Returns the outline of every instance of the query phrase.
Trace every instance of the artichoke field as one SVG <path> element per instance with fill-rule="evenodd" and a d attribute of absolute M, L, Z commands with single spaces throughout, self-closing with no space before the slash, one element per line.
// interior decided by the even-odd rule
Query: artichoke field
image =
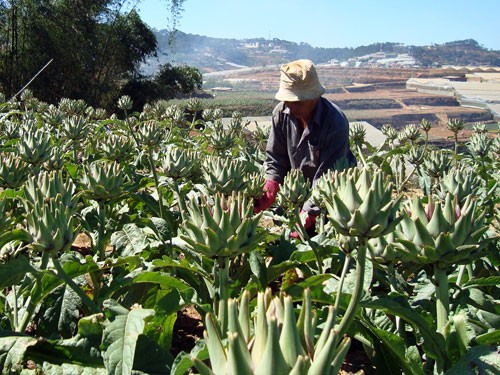
<path fill-rule="evenodd" d="M 141 113 L 130 113 L 133 104 L 128 96 L 117 102 L 118 113 L 108 114 L 79 100 L 63 99 L 56 105 L 48 105 L 27 94 L 0 106 L 0 373 L 5 374 L 338 374 L 353 345 L 364 349 L 369 365 L 379 373 L 432 374 L 500 373 L 500 323 L 500 173 L 498 137 L 481 124 L 474 124 L 474 134 L 463 146 L 455 136 L 447 149 L 435 149 L 427 137 L 432 123 L 410 124 L 399 131 L 388 124 L 381 127 L 387 141 L 376 150 L 365 141 L 366 131 L 359 125 L 352 125 L 351 142 L 360 165 L 329 171 L 311 186 L 297 169 L 289 172 L 272 207 L 255 215 L 254 200 L 263 194 L 266 133 L 260 129 L 252 133 L 239 112 L 224 122 L 222 110 L 203 109 L 202 103 L 193 98 L 183 107 L 162 102 L 146 105 Z M 189 347 L 179 348 L 179 334 L 190 335 L 177 326 L 187 307 L 197 312 L 203 331 Z M 320 212 L 315 224 L 314 236 L 304 229 L 302 205 L 315 205 Z M 455 118 L 446 125 L 455 135 L 467 125 Z"/>

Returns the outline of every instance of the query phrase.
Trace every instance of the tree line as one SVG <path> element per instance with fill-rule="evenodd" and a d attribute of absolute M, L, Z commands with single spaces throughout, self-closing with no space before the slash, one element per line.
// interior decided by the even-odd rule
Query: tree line
<path fill-rule="evenodd" d="M 201 87 L 201 74 L 196 68 L 164 64 L 156 75 L 149 77 L 142 76 L 139 69 L 142 61 L 156 54 L 157 48 L 156 36 L 149 26 L 143 22 L 135 9 L 127 9 L 127 0 L 0 0 L 0 90 L 8 98 L 15 97 L 29 82 L 29 88 L 38 99 L 54 104 L 62 98 L 82 99 L 91 105 L 111 109 L 118 97 L 125 94 L 130 95 L 140 104 L 160 98 L 167 99 L 182 93 L 187 94 Z M 174 24 L 182 9 L 183 0 L 165 0 L 170 7 Z"/>

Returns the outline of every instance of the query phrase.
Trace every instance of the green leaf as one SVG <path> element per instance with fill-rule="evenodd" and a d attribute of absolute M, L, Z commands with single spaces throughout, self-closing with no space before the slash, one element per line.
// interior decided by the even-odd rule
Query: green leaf
<path fill-rule="evenodd" d="M 381 310 L 388 314 L 399 316 L 419 330 L 424 339 L 423 347 L 427 355 L 436 360 L 443 365 L 447 356 L 445 350 L 445 342 L 442 335 L 434 331 L 434 329 L 428 325 L 426 320 L 417 313 L 407 306 L 403 305 L 397 300 L 389 298 L 379 298 L 368 301 L 361 302 L 362 307 Z"/>
<path fill-rule="evenodd" d="M 90 367 L 79 364 L 73 364 L 65 363 L 60 365 L 44 362 L 42 365 L 42 373 L 46 374 L 59 375 L 64 375 L 68 374 L 77 375 L 107 375 L 107 372 L 105 368 L 100 368 Z"/>
<path fill-rule="evenodd" d="M 22 369 L 26 351 L 30 346 L 35 345 L 38 340 L 36 338 L 27 336 L 5 336 L 0 338 L 0 367 L 2 370 L 2 374 L 18 373 Z"/>
<path fill-rule="evenodd" d="M 465 288 L 470 287 L 493 286 L 497 287 L 496 286 L 500 285 L 500 276 L 488 276 L 490 277 L 486 277 L 474 279 L 468 281 L 462 286 Z"/>
<path fill-rule="evenodd" d="M 492 375 L 500 374 L 500 357 L 498 354 L 500 347 L 494 345 L 490 346 L 484 345 L 473 347 L 463 356 L 460 359 L 452 368 L 445 373 L 447 375 L 473 375 L 477 374 Z"/>
<path fill-rule="evenodd" d="M 410 374 L 415 375 L 424 374 L 422 363 L 420 357 L 416 360 L 410 355 L 408 355 L 405 349 L 405 344 L 403 339 L 397 335 L 384 330 L 372 327 L 371 330 L 383 344 L 383 351 L 388 351 L 393 355 L 389 358 L 393 360 L 389 363 L 386 363 L 386 368 L 391 368 L 398 367 L 398 372 L 400 367 L 405 374 Z M 391 362 L 396 359 L 397 363 Z"/>
<path fill-rule="evenodd" d="M 138 255 L 143 251 L 149 247 L 150 241 L 147 234 L 144 229 L 140 228 L 133 223 L 123 225 L 123 230 L 113 233 L 111 237 L 111 243 L 115 248 L 116 251 L 122 256 Z"/>
<path fill-rule="evenodd" d="M 25 276 L 26 273 L 38 274 L 37 270 L 30 265 L 29 259 L 24 256 L 19 256 L 11 260 L 6 263 L 0 263 L 0 289 L 3 289 L 19 283 Z"/>
<path fill-rule="evenodd" d="M 130 374 L 133 368 L 134 358 L 137 340 L 139 335 L 143 333 L 146 318 L 153 315 L 155 310 L 138 308 L 128 311 L 125 313 L 117 315 L 114 320 L 105 324 L 105 328 L 103 334 L 103 346 L 105 350 L 103 354 L 104 362 L 106 368 L 109 374 Z"/>
<path fill-rule="evenodd" d="M 251 251 L 250 254 L 249 260 L 251 271 L 258 281 L 260 286 L 260 290 L 264 290 L 267 285 L 268 285 L 267 280 L 267 271 L 264 256 L 258 251 Z"/>
<path fill-rule="evenodd" d="M 500 342 L 500 330 L 494 330 L 496 331 L 486 333 L 478 336 L 475 338 L 475 342 L 479 344 L 488 345 L 496 344 Z"/>

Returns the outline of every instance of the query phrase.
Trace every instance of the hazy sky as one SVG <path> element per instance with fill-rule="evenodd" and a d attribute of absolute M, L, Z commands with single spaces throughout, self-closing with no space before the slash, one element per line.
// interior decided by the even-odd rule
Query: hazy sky
<path fill-rule="evenodd" d="M 500 0 L 322 0 L 185 0 L 181 17 L 176 28 L 187 33 L 203 35 L 211 37 L 240 39 L 262 37 L 268 39 L 277 38 L 299 43 L 304 42 L 316 47 L 354 47 L 381 42 L 395 42 L 411 45 L 441 44 L 447 42 L 466 39 L 474 39 L 481 45 L 489 49 L 500 50 Z M 164 0 L 142 0 L 138 5 L 141 18 L 152 27 L 158 29 L 170 29 L 168 9 Z"/>

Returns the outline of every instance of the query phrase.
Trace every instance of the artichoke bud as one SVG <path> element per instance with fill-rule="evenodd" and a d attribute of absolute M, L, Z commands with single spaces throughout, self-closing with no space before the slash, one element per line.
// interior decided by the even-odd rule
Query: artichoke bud
<path fill-rule="evenodd" d="M 74 115 L 63 119 L 61 129 L 63 133 L 67 139 L 76 140 L 80 140 L 88 136 L 90 125 L 85 117 L 78 115 Z"/>
<path fill-rule="evenodd" d="M 341 234 L 345 236 L 360 236 L 366 238 L 377 237 L 393 230 L 400 219 L 397 213 L 400 201 L 400 197 L 392 199 L 392 184 L 383 178 L 382 172 L 365 169 L 360 172 L 355 168 L 336 173 L 334 183 L 336 190 L 332 188 L 333 194 L 329 196 L 324 196 L 326 208 L 333 227 Z"/>
<path fill-rule="evenodd" d="M 483 236 L 487 229 L 484 223 L 485 211 L 479 212 L 475 199 L 469 195 L 462 207 L 457 204 L 457 198 L 448 193 L 444 202 L 436 202 L 431 198 L 429 198 L 428 210 L 422 215 L 422 205 L 419 197 L 414 197 L 411 210 L 404 213 L 404 218 L 395 232 L 398 246 L 401 250 L 403 259 L 419 264 L 431 264 L 439 262 L 443 264 L 455 264 L 469 259 L 472 254 L 477 252 L 485 246 L 487 239 Z"/>
<path fill-rule="evenodd" d="M 162 172 L 168 177 L 177 180 L 183 178 L 190 179 L 192 176 L 194 167 L 196 164 L 193 159 L 193 155 L 187 151 L 181 149 L 177 147 L 171 146 L 165 148 L 164 156 L 160 160 Z"/>
<path fill-rule="evenodd" d="M 360 147 L 364 145 L 366 137 L 366 130 L 364 126 L 360 123 L 354 123 L 352 127 L 350 127 L 350 139 L 354 145 L 358 146 Z"/>
<path fill-rule="evenodd" d="M 104 155 L 105 158 L 111 161 L 121 162 L 129 160 L 132 156 L 134 148 L 134 144 L 130 138 L 120 135 L 110 134 L 109 136 L 104 138 L 100 139 L 99 144 L 99 148 Z"/>
<path fill-rule="evenodd" d="M 33 165 L 41 165 L 50 157 L 52 148 L 51 143 L 50 135 L 43 131 L 36 129 L 34 130 L 29 130 L 24 132 L 17 146 L 19 157 L 26 162 Z"/>
<path fill-rule="evenodd" d="M 253 203 L 241 194 L 234 193 L 228 199 L 222 194 L 216 194 L 213 203 L 209 203 L 207 199 L 202 199 L 200 203 L 196 197 L 191 197 L 186 204 L 187 210 L 184 221 L 181 225 L 180 238 L 185 241 L 187 247 L 195 252 L 201 253 L 211 258 L 218 257 L 232 257 L 253 250 L 261 239 L 261 235 L 257 234 L 257 227 L 261 215 L 253 215 Z"/>
<path fill-rule="evenodd" d="M 218 192 L 227 195 L 231 195 L 234 190 L 236 192 L 244 190 L 245 184 L 244 175 L 245 177 L 245 167 L 242 162 L 227 158 L 212 157 L 204 160 L 203 167 L 204 177 L 206 186 L 209 192 L 213 194 L 218 193 Z"/>
<path fill-rule="evenodd" d="M 148 120 L 140 125 L 137 131 L 137 138 L 139 143 L 147 147 L 156 147 L 161 143 L 163 135 L 158 123 L 156 120 Z"/>
<path fill-rule="evenodd" d="M 85 190 L 85 194 L 89 199 L 105 201 L 113 200 L 121 196 L 124 192 L 124 187 L 126 180 L 125 172 L 121 169 L 119 164 L 115 162 L 106 162 L 101 160 L 92 162 L 90 165 L 84 167 L 84 173 L 80 181 Z"/>
<path fill-rule="evenodd" d="M 278 194 L 278 200 L 284 205 L 290 207 L 301 207 L 306 200 L 307 200 L 309 196 L 310 184 L 305 179 L 301 171 L 297 169 L 293 169 L 286 175 L 283 183 Z"/>
<path fill-rule="evenodd" d="M 76 205 L 75 199 L 72 195 L 75 186 L 71 183 L 64 184 L 60 173 L 55 174 L 46 172 L 40 174 L 38 179 L 34 177 L 30 178 L 26 184 L 24 191 L 24 203 L 27 215 L 26 217 L 27 229 L 32 238 L 32 245 L 37 250 L 57 253 L 66 250 L 73 242 L 77 233 L 76 224 L 76 220 L 73 216 Z"/>
<path fill-rule="evenodd" d="M 132 109 L 133 103 L 133 102 L 130 96 L 126 95 L 119 97 L 117 105 L 119 109 L 125 111 L 129 111 Z"/>
<path fill-rule="evenodd" d="M 487 134 L 483 133 L 473 133 L 470 138 L 466 145 L 470 153 L 474 156 L 479 158 L 483 158 L 487 156 L 489 152 L 489 150 L 492 140 Z"/>
<path fill-rule="evenodd" d="M 202 368 L 207 373 L 223 374 L 227 373 L 242 374 L 320 374 L 329 373 L 328 369 L 337 369 L 345 358 L 349 341 L 344 340 L 338 345 L 338 336 L 333 328 L 335 323 L 333 306 L 330 306 L 326 320 L 322 326 L 322 332 L 315 343 L 316 336 L 314 333 L 316 326 L 311 320 L 316 315 L 307 296 L 308 290 L 304 291 L 304 297 L 298 322 L 296 318 L 292 298 L 284 294 L 280 296 L 272 297 L 269 287 L 266 291 L 258 293 L 256 307 L 251 315 L 245 308 L 243 314 L 239 311 L 236 301 L 230 300 L 228 304 L 229 316 L 228 334 L 220 332 L 219 323 L 211 312 L 206 315 L 204 339 L 208 350 L 211 368 Z M 243 339 L 244 334 L 241 329 L 241 320 L 246 318 L 248 327 L 252 314 L 254 318 L 254 329 L 247 341 Z M 310 342 L 307 346 L 302 339 L 302 334 L 306 335 Z M 198 359 L 194 363 L 200 371 L 202 367 Z"/>
<path fill-rule="evenodd" d="M 439 178 L 443 176 L 450 169 L 451 163 L 451 159 L 450 155 L 447 151 L 441 150 L 434 150 L 430 152 L 428 157 L 424 159 L 423 168 L 424 166 L 424 171 L 429 177 L 434 178 Z"/>
<path fill-rule="evenodd" d="M 21 159 L 22 158 L 17 157 L 11 153 L 7 153 L 0 156 L 1 163 L 0 164 L 0 186 L 4 188 L 10 188 L 15 189 L 21 187 L 28 177 L 31 168 L 30 168 L 28 164 Z"/>

